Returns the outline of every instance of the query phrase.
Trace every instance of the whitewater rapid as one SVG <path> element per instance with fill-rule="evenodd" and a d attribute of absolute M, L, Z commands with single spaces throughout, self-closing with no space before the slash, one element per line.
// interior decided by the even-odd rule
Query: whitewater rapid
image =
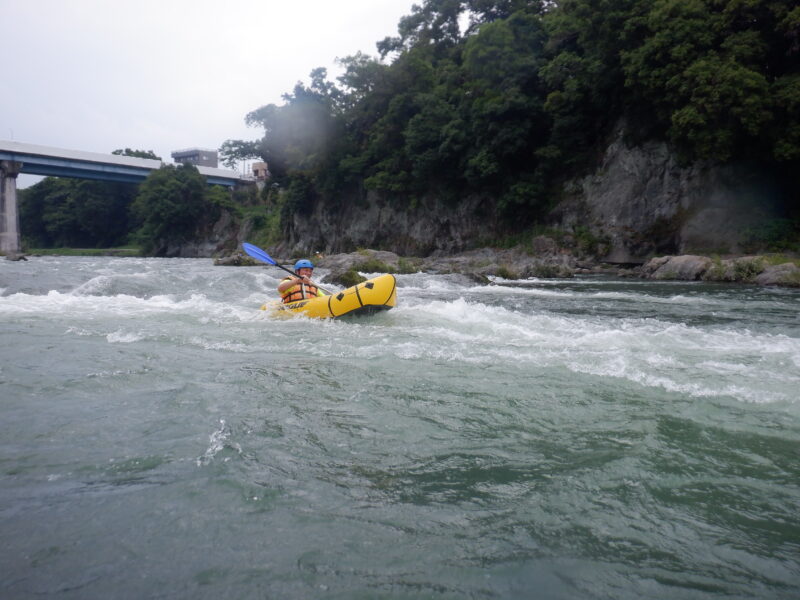
<path fill-rule="evenodd" d="M 275 294 L 281 272 L 268 268 L 215 267 L 204 259 L 33 257 L 26 263 L 0 263 L 0 534 L 6 545 L 0 559 L 2 597 L 473 598 L 641 598 L 796 597 L 800 590 L 800 486 L 800 291 L 733 285 L 639 281 L 596 277 L 494 282 L 481 286 L 460 275 L 398 274 L 398 307 L 369 317 L 324 320 L 280 318 L 258 308 Z"/>

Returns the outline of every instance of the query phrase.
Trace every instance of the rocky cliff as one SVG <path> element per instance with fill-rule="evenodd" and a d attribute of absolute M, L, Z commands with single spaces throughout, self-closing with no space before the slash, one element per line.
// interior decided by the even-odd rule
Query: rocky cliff
<path fill-rule="evenodd" d="M 172 241 L 164 243 L 161 247 L 156 248 L 154 255 L 161 256 L 186 258 L 213 257 L 233 254 L 237 249 L 241 249 L 241 243 L 246 240 L 252 229 L 252 223 L 248 220 L 243 221 L 235 217 L 225 209 L 217 221 L 210 226 L 199 232 L 194 239 L 186 241 Z"/>
<path fill-rule="evenodd" d="M 476 197 L 465 198 L 453 207 L 428 196 L 414 206 L 398 206 L 385 203 L 379 194 L 369 192 L 362 201 L 348 202 L 343 206 L 333 206 L 319 202 L 309 217 L 295 217 L 291 226 L 289 240 L 278 248 L 277 252 L 289 255 L 310 254 L 317 251 L 326 253 L 351 251 L 360 248 L 382 248 L 407 256 L 426 256 L 432 254 L 448 254 L 474 247 L 482 240 L 496 237 L 492 204 L 488 199 Z"/>
<path fill-rule="evenodd" d="M 548 226 L 569 234 L 582 230 L 601 242 L 595 258 L 607 263 L 640 264 L 656 254 L 729 254 L 754 250 L 744 246 L 751 229 L 780 216 L 780 189 L 772 176 L 753 165 L 742 164 L 723 166 L 700 163 L 684 166 L 663 142 L 632 146 L 626 144 L 623 128 L 619 127 L 606 149 L 595 172 L 565 184 L 563 200 L 550 212 Z M 288 241 L 275 250 L 282 254 L 290 255 L 352 251 L 357 248 L 381 248 L 409 256 L 445 255 L 476 248 L 507 233 L 499 229 L 490 198 L 466 197 L 455 208 L 428 197 L 414 207 L 399 207 L 383 202 L 378 194 L 369 193 L 363 201 L 342 203 L 344 207 L 317 203 L 310 216 L 293 220 Z"/>
<path fill-rule="evenodd" d="M 626 143 L 622 126 L 618 128 L 593 173 L 566 183 L 561 200 L 549 214 L 547 224 L 559 246 L 556 250 L 570 252 L 579 257 L 612 264 L 642 264 L 653 255 L 678 254 L 738 254 L 760 250 L 745 246 L 750 230 L 782 216 L 782 191 L 774 177 L 751 164 L 720 166 L 702 163 L 683 165 L 663 142 L 632 146 Z M 507 234 L 497 222 L 492 199 L 470 195 L 451 205 L 430 197 L 408 206 L 387 203 L 377 193 L 334 203 L 316 202 L 310 215 L 293 217 L 284 242 L 270 249 L 277 255 L 286 257 L 324 253 L 350 252 L 359 248 L 385 249 L 404 256 L 444 256 L 479 248 Z M 191 243 L 173 244 L 163 253 L 169 256 L 217 256 L 234 250 L 248 235 L 247 223 L 241 226 L 226 216 L 201 238 Z M 592 238 L 591 248 L 579 242 L 580 236 Z M 529 244 L 537 254 L 536 243 Z"/>
<path fill-rule="evenodd" d="M 623 129 L 619 128 L 595 172 L 565 185 L 565 198 L 551 214 L 552 224 L 568 231 L 582 226 L 606 241 L 606 252 L 599 260 L 611 263 L 641 263 L 652 254 L 722 253 L 743 253 L 750 230 L 780 216 L 781 190 L 772 175 L 751 164 L 717 166 L 704 163 L 683 166 L 664 143 L 650 143 L 634 147 L 625 143 Z"/>

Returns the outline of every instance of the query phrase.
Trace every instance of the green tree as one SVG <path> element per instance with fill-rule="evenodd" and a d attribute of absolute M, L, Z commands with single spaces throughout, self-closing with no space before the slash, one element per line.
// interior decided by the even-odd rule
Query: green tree
<path fill-rule="evenodd" d="M 133 215 L 139 225 L 137 234 L 144 253 L 162 255 L 168 244 L 184 242 L 194 237 L 203 226 L 214 220 L 218 213 L 208 197 L 207 187 L 205 179 L 193 165 L 185 164 L 179 166 L 167 165 L 151 173 L 140 186 L 139 192 L 132 206 Z"/>
<path fill-rule="evenodd" d="M 158 156 L 151 150 L 133 150 L 129 148 L 119 149 L 113 151 L 112 154 L 116 155 L 120 155 L 148 159 L 159 160 L 163 160 Z"/>
<path fill-rule="evenodd" d="M 33 186 L 22 191 L 20 195 L 20 223 L 25 244 L 36 247 L 110 247 L 126 243 L 130 228 L 128 210 L 138 186 L 130 184 L 48 177 Z"/>
<path fill-rule="evenodd" d="M 219 154 L 222 160 L 222 164 L 232 169 L 236 168 L 238 162 L 245 160 L 262 158 L 260 145 L 258 141 L 230 140 L 226 140 L 219 149 Z"/>
<path fill-rule="evenodd" d="M 749 155 L 762 157 L 765 151 L 780 160 L 794 159 L 800 152 L 797 142 L 800 129 L 800 116 L 794 96 L 800 50 L 797 40 L 800 29 L 800 10 L 790 0 L 740 0 L 725 2 L 714 0 L 657 0 L 628 22 L 625 35 L 635 42 L 621 52 L 621 60 L 632 99 L 645 108 L 652 107 L 660 126 L 688 157 L 708 158 L 723 161 Z"/>

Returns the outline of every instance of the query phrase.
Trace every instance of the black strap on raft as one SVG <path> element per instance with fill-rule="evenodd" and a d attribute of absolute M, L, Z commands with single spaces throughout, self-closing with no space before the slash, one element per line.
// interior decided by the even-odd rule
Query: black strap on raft
<path fill-rule="evenodd" d="M 359 288 L 360 287 L 356 286 L 355 290 L 357 298 L 361 307 L 365 306 L 364 305 L 359 292 Z"/>

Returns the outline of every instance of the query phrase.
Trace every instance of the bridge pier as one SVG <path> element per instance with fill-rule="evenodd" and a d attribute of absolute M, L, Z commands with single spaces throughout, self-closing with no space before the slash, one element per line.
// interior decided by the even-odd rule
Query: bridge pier
<path fill-rule="evenodd" d="M 20 230 L 17 198 L 16 179 L 23 165 L 19 162 L 7 160 L 1 160 L 0 165 L 0 252 L 9 254 L 20 252 Z"/>

